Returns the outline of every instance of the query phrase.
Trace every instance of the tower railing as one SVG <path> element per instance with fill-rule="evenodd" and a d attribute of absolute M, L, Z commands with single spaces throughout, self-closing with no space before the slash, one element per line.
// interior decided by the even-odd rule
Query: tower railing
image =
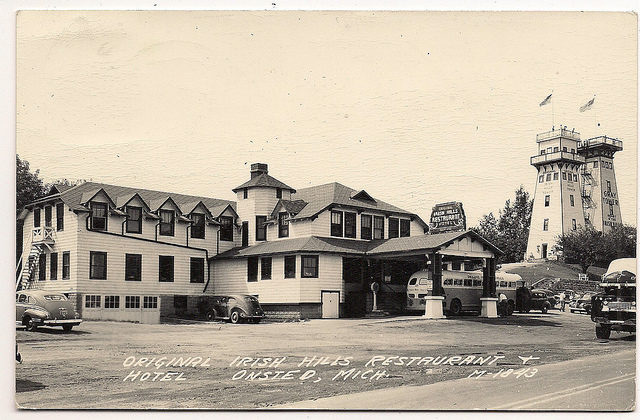
<path fill-rule="evenodd" d="M 623 142 L 620 140 L 612 138 L 605 136 L 599 136 L 593 138 L 581 141 L 578 144 L 578 148 L 584 148 L 593 147 L 601 145 L 608 145 L 612 146 L 621 150 L 623 149 Z"/>
<path fill-rule="evenodd" d="M 574 130 L 570 130 L 563 128 L 555 129 L 547 132 L 541 133 L 536 135 L 536 141 L 538 142 L 555 138 L 562 137 L 571 139 L 579 141 L 580 139 L 580 133 Z"/>
<path fill-rule="evenodd" d="M 585 158 L 582 156 L 576 153 L 562 151 L 547 153 L 540 155 L 532 156 L 530 160 L 531 165 L 535 165 L 558 160 L 562 159 L 571 160 L 575 162 L 581 163 L 585 163 Z"/>

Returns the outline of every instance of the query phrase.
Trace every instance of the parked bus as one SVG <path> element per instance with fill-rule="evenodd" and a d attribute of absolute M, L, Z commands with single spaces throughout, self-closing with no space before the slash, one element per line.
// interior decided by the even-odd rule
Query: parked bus
<path fill-rule="evenodd" d="M 457 315 L 464 311 L 481 311 L 482 281 L 482 271 L 455 271 L 443 270 L 442 284 L 445 296 L 445 306 L 450 314 Z M 406 307 L 408 311 L 425 311 L 425 297 L 432 294 L 433 284 L 430 271 L 418 271 L 410 276 L 407 287 L 407 303 Z M 516 274 L 496 272 L 496 294 L 506 300 L 507 314 L 513 313 L 516 301 L 516 289 L 524 285 L 522 278 Z"/>

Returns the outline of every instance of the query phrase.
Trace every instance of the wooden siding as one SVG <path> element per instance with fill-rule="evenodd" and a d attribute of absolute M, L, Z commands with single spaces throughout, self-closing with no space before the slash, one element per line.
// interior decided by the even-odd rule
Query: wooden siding
<path fill-rule="evenodd" d="M 331 236 L 331 210 L 326 210 L 321 212 L 315 220 L 311 221 L 311 226 L 308 230 L 312 233 L 309 235 L 299 235 L 302 236 L 308 236 L 312 235 L 324 237 L 328 237 Z M 356 238 L 344 238 L 347 239 L 361 239 L 361 215 L 381 216 L 385 217 L 384 228 L 384 239 L 389 239 L 389 218 L 382 213 L 368 210 L 358 214 L 356 210 L 336 207 L 335 211 L 349 212 L 356 213 Z M 418 236 L 424 234 L 424 230 L 420 224 L 415 220 L 410 222 L 410 236 Z M 403 219 L 408 220 L 408 217 L 398 217 L 402 220 Z M 372 235 L 373 233 L 373 219 L 372 221 Z M 344 218 L 343 220 L 343 227 L 344 225 Z"/>
<path fill-rule="evenodd" d="M 219 254 L 233 248 L 241 245 L 241 224 L 236 218 L 236 216 L 233 211 L 228 208 L 220 216 L 226 216 L 233 217 L 236 224 L 240 226 L 240 227 L 234 225 L 233 230 L 233 241 L 219 241 Z M 215 253 L 210 254 L 215 256 Z M 216 227 L 216 232 L 218 229 Z"/>
<path fill-rule="evenodd" d="M 345 291 L 344 282 L 342 278 L 342 256 L 319 254 L 319 261 L 318 278 L 300 278 L 300 302 L 307 303 L 321 303 L 321 291 L 340 291 L 340 302 L 344 304 Z"/>
<path fill-rule="evenodd" d="M 77 268 L 78 290 L 85 294 L 109 294 L 156 295 L 161 294 L 202 295 L 207 280 L 206 267 L 205 263 L 204 283 L 190 283 L 190 257 L 206 258 L 205 252 L 194 249 L 185 248 L 159 243 L 144 241 L 125 236 L 116 236 L 90 231 L 82 231 L 78 233 Z M 107 280 L 89 279 L 89 269 L 90 251 L 107 252 Z M 142 281 L 125 281 L 125 255 L 127 254 L 142 254 Z M 159 282 L 159 255 L 174 256 L 174 282 Z"/>
<path fill-rule="evenodd" d="M 215 261 L 211 268 L 212 272 L 213 294 L 244 294 L 257 295 L 260 302 L 265 304 L 278 303 L 300 303 L 300 256 L 296 256 L 296 277 L 284 279 L 284 256 L 274 256 L 272 260 L 272 274 L 270 280 L 261 280 L 261 264 L 258 260 L 258 280 L 254 282 L 247 282 L 247 259 L 236 259 Z"/>
<path fill-rule="evenodd" d="M 276 189 L 271 187 L 255 187 L 248 190 L 248 198 L 243 200 L 243 192 L 241 191 L 237 194 L 238 200 L 237 208 L 240 219 L 239 224 L 241 225 L 242 221 L 247 221 L 249 226 L 248 243 L 249 246 L 256 244 L 255 236 L 256 234 L 256 226 L 255 219 L 256 215 L 269 217 L 279 199 L 276 196 Z M 267 229 L 267 240 L 277 239 L 277 230 L 274 235 Z M 283 195 L 284 198 L 284 190 Z"/>
<path fill-rule="evenodd" d="M 33 278 L 37 281 L 32 285 L 41 289 L 62 292 L 77 290 L 77 242 L 76 240 L 79 228 L 77 215 L 69 210 L 68 206 L 64 205 L 64 230 L 54 232 L 55 243 L 51 245 L 51 250 L 45 247 L 46 263 L 46 268 L 45 281 L 38 281 L 38 267 L 36 266 Z M 31 238 L 33 226 L 33 211 L 30 211 L 25 220 L 23 234 L 23 256 L 27 258 L 31 245 Z M 58 253 L 58 267 L 57 280 L 51 280 L 50 265 L 51 258 L 50 253 Z M 70 274 L 69 279 L 62 279 L 63 261 L 63 252 L 70 252 Z M 55 230 L 56 226 L 55 204 L 52 215 L 52 226 Z M 44 211 L 41 212 L 41 226 L 44 226 Z"/>

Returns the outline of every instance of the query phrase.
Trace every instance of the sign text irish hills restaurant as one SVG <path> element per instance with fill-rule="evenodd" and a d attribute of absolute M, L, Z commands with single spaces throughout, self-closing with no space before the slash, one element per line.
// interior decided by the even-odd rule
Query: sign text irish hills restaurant
<path fill-rule="evenodd" d="M 448 202 L 446 203 L 436 204 L 432 210 L 430 221 L 430 233 L 441 233 L 446 232 L 461 231 L 466 229 L 466 217 L 461 202 Z"/>

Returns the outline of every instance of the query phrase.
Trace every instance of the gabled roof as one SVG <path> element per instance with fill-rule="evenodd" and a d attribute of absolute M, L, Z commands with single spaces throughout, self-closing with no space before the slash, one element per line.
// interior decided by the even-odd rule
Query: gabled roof
<path fill-rule="evenodd" d="M 275 218 L 280 210 L 281 208 L 288 213 L 292 215 L 298 214 L 308 203 L 302 200 L 288 200 L 280 199 L 276 205 L 275 205 L 274 209 L 271 214 L 271 218 Z"/>
<path fill-rule="evenodd" d="M 239 216 L 233 206 L 226 204 L 227 205 L 223 205 L 217 206 L 211 209 L 210 210 L 213 217 L 219 217 L 228 209 L 230 209 L 234 214 L 237 219 Z"/>
<path fill-rule="evenodd" d="M 109 201 L 109 203 L 113 206 L 111 207 L 116 207 L 116 204 L 111 196 L 102 188 L 98 188 L 96 189 L 88 190 L 82 194 L 80 204 L 84 204 L 83 205 L 87 203 L 97 196 L 99 193 L 103 193 Z"/>
<path fill-rule="evenodd" d="M 296 190 L 280 181 L 265 173 L 262 173 L 237 187 L 232 190 L 235 193 L 245 188 L 258 187 L 267 187 L 280 188 L 285 190 L 289 190 L 294 194 Z"/>
<path fill-rule="evenodd" d="M 292 220 L 298 220 L 308 218 L 312 218 L 333 205 L 375 210 L 385 213 L 404 215 L 413 217 L 426 227 L 428 225 L 417 215 L 372 197 L 363 190 L 359 192 L 356 190 L 335 182 L 327 184 L 302 189 L 296 192 L 291 198 L 295 200 L 302 200 L 308 203 Z"/>
<path fill-rule="evenodd" d="M 210 209 L 223 205 L 230 206 L 235 209 L 235 202 L 227 200 L 174 193 L 143 189 L 130 187 L 118 186 L 93 182 L 86 182 L 69 188 L 59 194 L 60 199 L 73 210 L 83 211 L 89 210 L 81 204 L 83 196 L 91 196 L 102 190 L 112 199 L 123 196 L 133 196 L 136 192 L 145 203 L 149 204 L 158 200 L 166 201 L 169 196 L 179 208 L 189 203 L 202 201 L 205 206 Z"/>
<path fill-rule="evenodd" d="M 245 248 L 237 247 L 211 258 L 223 259 L 228 258 L 244 258 L 254 256 L 290 253 L 302 253 L 309 252 L 359 255 L 363 257 L 370 256 L 383 257 L 388 254 L 396 254 L 425 253 L 447 246 L 454 241 L 469 235 L 473 240 L 477 240 L 496 254 L 504 254 L 501 250 L 476 233 L 470 230 L 458 232 L 453 232 L 369 241 L 315 236 L 265 242 Z"/>
<path fill-rule="evenodd" d="M 146 203 L 138 193 L 129 193 L 127 194 L 122 196 L 116 197 L 116 204 L 117 208 L 122 208 L 129 204 L 133 199 L 137 197 L 143 204 L 143 205 L 146 210 L 150 210 L 148 203 Z"/>

